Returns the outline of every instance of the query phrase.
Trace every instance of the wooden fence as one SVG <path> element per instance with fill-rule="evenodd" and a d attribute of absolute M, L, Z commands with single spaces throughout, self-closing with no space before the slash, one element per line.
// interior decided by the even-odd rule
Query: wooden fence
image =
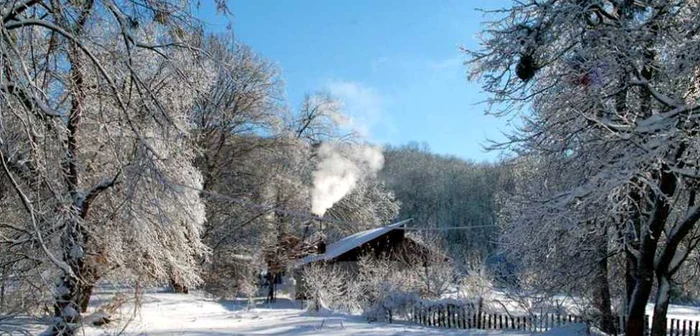
<path fill-rule="evenodd" d="M 667 328 L 666 335 L 673 336 L 700 336 L 700 321 L 690 320 L 671 319 L 667 319 Z M 615 336 L 624 335 L 624 329 L 627 323 L 626 316 L 620 316 L 616 318 L 617 333 L 614 334 Z M 651 335 L 651 321 L 649 315 L 645 315 L 645 335 Z"/>
<path fill-rule="evenodd" d="M 472 329 L 519 330 L 534 332 L 543 332 L 553 328 L 572 323 L 585 323 L 591 325 L 589 321 L 580 316 L 573 315 L 543 314 L 520 316 L 507 315 L 483 312 L 482 305 L 467 304 L 463 305 L 453 303 L 439 304 L 433 303 L 429 304 L 421 304 L 414 306 L 409 315 L 410 320 L 415 323 L 428 326 L 447 328 Z M 700 321 L 668 319 L 667 336 L 700 336 Z M 624 317 L 618 317 L 616 321 L 617 332 L 613 335 L 622 335 L 627 322 Z M 649 335 L 651 326 L 649 316 L 645 316 L 645 335 Z"/>
<path fill-rule="evenodd" d="M 525 316 L 516 316 L 482 312 L 481 305 L 475 309 L 470 305 L 466 306 L 454 304 L 431 304 L 429 305 L 420 305 L 414 306 L 410 315 L 410 319 L 415 323 L 428 326 L 465 329 L 473 329 L 521 330 L 526 331 L 539 332 L 548 330 L 552 328 L 575 322 L 585 322 L 581 316 L 567 315 L 549 314 Z"/>

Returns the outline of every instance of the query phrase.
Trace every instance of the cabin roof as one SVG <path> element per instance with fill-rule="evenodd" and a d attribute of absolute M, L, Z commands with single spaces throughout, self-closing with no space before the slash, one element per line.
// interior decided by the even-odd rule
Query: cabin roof
<path fill-rule="evenodd" d="M 300 259 L 293 264 L 295 268 L 314 262 L 321 261 L 327 261 L 332 260 L 344 254 L 349 251 L 373 240 L 401 227 L 403 227 L 412 219 L 408 219 L 385 226 L 364 231 L 353 234 L 338 241 L 328 246 L 325 253 L 321 254 L 310 255 Z"/>

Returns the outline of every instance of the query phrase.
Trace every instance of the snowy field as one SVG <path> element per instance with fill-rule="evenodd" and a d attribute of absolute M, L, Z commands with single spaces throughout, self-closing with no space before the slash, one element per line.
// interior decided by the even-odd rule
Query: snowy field
<path fill-rule="evenodd" d="M 178 294 L 163 292 L 148 292 L 141 297 L 141 309 L 135 314 L 132 303 L 124 304 L 118 320 L 105 327 L 87 327 L 82 334 L 86 336 L 121 335 L 155 335 L 159 336 L 184 335 L 329 335 L 337 336 L 352 335 L 467 335 L 471 336 L 482 335 L 526 336 L 535 335 L 525 332 L 445 329 L 425 327 L 402 322 L 390 324 L 384 323 L 368 323 L 363 317 L 329 313 L 319 314 L 311 314 L 301 308 L 298 302 L 294 302 L 286 298 L 280 298 L 276 304 L 265 304 L 258 298 L 256 308 L 248 309 L 245 301 L 221 301 L 206 297 L 202 293 Z M 670 305 L 669 318 L 692 320 L 700 320 L 700 307 Z M 562 329 L 555 329 L 540 336 L 585 335 L 585 325 L 573 325 Z M 113 293 L 105 291 L 95 295 L 91 301 L 91 306 L 95 307 L 105 304 L 113 298 Z M 41 327 L 36 327 L 31 334 L 39 334 Z"/>
<path fill-rule="evenodd" d="M 403 323 L 390 324 L 380 323 L 367 323 L 363 317 L 335 314 L 326 314 L 315 316 L 310 314 L 288 299 L 281 299 L 274 305 L 262 304 L 251 310 L 246 309 L 244 301 L 219 301 L 207 298 L 198 293 L 188 295 L 167 293 L 149 293 L 144 295 L 141 310 L 126 327 L 122 335 L 302 335 L 424 335 L 500 335 L 519 336 L 532 335 L 528 333 L 430 328 Z M 90 327 L 85 330 L 85 335 L 91 336 L 117 334 L 131 314 L 124 310 L 122 320 L 107 328 Z M 551 335 L 577 335 L 576 331 L 571 328 Z"/>

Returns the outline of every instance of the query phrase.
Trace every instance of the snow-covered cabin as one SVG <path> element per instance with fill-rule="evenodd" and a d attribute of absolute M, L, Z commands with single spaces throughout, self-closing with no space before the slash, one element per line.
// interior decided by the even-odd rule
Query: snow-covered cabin
<path fill-rule="evenodd" d="M 357 263 L 362 257 L 370 255 L 392 259 L 403 262 L 427 262 L 430 256 L 440 252 L 433 251 L 423 244 L 407 236 L 405 228 L 410 219 L 388 225 L 356 233 L 327 246 L 324 253 L 314 254 L 292 261 L 293 272 L 296 279 L 298 299 L 304 299 L 304 291 L 301 285 L 300 277 L 304 267 L 316 263 L 335 264 L 349 271 L 357 271 Z"/>

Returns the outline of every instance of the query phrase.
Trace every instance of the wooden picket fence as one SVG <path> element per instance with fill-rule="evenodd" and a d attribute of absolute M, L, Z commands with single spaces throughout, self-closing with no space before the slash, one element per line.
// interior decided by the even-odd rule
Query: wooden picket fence
<path fill-rule="evenodd" d="M 413 307 L 411 314 L 411 320 L 415 323 L 428 326 L 448 328 L 471 329 L 520 330 L 534 332 L 542 332 L 553 328 L 571 323 L 581 322 L 585 322 L 583 317 L 572 315 L 547 314 L 527 316 L 516 316 L 482 312 L 481 305 L 475 308 L 471 305 L 443 304 L 438 304 L 422 305 L 420 304 Z"/>
<path fill-rule="evenodd" d="M 666 335 L 673 336 L 700 336 L 700 321 L 692 320 L 668 319 L 667 322 L 667 330 Z M 614 334 L 615 336 L 624 335 L 624 329 L 627 323 L 626 316 L 617 316 L 616 321 L 617 333 Z M 651 321 L 649 315 L 645 315 L 645 335 L 650 335 L 651 331 Z"/>
<path fill-rule="evenodd" d="M 409 317 L 412 322 L 427 326 L 446 328 L 469 329 L 519 330 L 533 332 L 542 332 L 571 323 L 585 323 L 591 325 L 589 321 L 580 316 L 555 314 L 543 314 L 523 316 L 515 316 L 483 312 L 481 300 L 478 305 L 468 304 L 463 305 L 452 303 L 434 304 L 419 304 L 414 306 Z M 672 319 L 668 319 L 667 336 L 700 336 L 700 321 Z M 627 320 L 623 316 L 616 318 L 617 335 L 623 335 Z M 645 316 L 645 335 L 649 335 L 651 330 L 650 316 Z"/>

